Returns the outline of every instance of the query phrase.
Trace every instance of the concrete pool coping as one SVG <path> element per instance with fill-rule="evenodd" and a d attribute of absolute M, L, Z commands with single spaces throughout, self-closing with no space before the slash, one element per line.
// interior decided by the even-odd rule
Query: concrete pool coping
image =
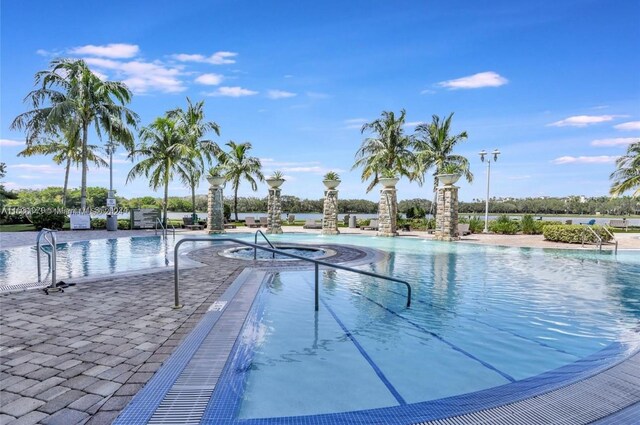
<path fill-rule="evenodd" d="M 97 328 L 77 336 L 71 336 L 71 329 L 78 328 L 76 310 L 69 310 L 57 300 L 57 296 L 34 298 L 27 293 L 20 293 L 1 298 L 3 325 L 12 322 L 16 327 L 3 326 L 2 361 L 0 369 L 4 377 L 9 376 L 9 381 L 3 379 L 3 405 L 0 409 L 0 421 L 11 423 L 11 414 L 4 409 L 9 404 L 14 414 L 26 411 L 23 416 L 43 421 L 54 416 L 65 419 L 67 423 L 110 423 L 124 406 L 123 401 L 132 397 L 131 392 L 140 387 L 152 376 L 155 369 L 174 349 L 178 343 L 199 321 L 199 315 L 204 315 L 206 311 L 205 304 L 216 302 L 224 286 L 219 286 L 216 291 L 202 293 L 203 286 L 214 278 L 200 278 L 189 272 L 195 291 L 200 293 L 198 299 L 206 298 L 197 308 L 185 309 L 177 315 L 170 311 L 172 283 L 172 269 L 165 269 L 151 274 L 141 271 L 141 275 L 113 276 L 86 280 L 98 283 L 109 283 L 118 292 L 124 288 L 131 289 L 130 283 L 134 281 L 141 284 L 140 293 L 134 297 L 150 297 L 152 291 L 162 291 L 164 297 L 162 303 L 134 307 L 148 310 L 139 312 L 144 317 L 146 312 L 162 310 L 163 320 L 180 320 L 177 331 L 164 342 L 158 342 L 150 335 L 147 342 L 156 346 L 147 351 L 152 356 L 151 363 L 147 360 L 134 364 L 129 372 L 124 372 L 118 377 L 110 377 L 118 367 L 97 364 L 82 357 L 84 353 L 98 353 L 102 346 L 112 347 L 103 338 L 115 332 L 124 332 L 123 327 L 138 323 L 135 318 L 128 322 L 121 320 L 122 326 L 116 328 L 86 320 Z M 70 350 L 58 356 L 64 367 L 71 365 L 70 369 L 59 369 L 53 379 L 44 377 L 54 372 L 51 358 L 32 347 L 46 343 L 51 351 Z M 218 265 L 223 264 L 212 259 L 210 263 L 204 262 L 204 271 L 211 270 L 214 261 L 216 265 L 216 281 L 221 282 L 229 279 L 236 270 L 244 269 L 248 264 L 241 259 L 228 271 L 220 273 Z M 80 285 L 68 291 L 71 298 L 81 292 L 88 294 L 103 291 L 100 285 Z M 102 386 L 98 388 L 80 388 L 77 378 L 95 378 Z M 119 354 L 100 353 L 105 357 L 98 362 L 108 362 Z M 96 239 L 103 239 L 112 232 L 96 232 Z M 101 376 L 91 377 L 96 372 L 95 365 L 105 370 Z M 85 309 L 88 315 L 92 314 L 91 307 L 100 305 L 89 303 Z M 126 300 L 121 294 L 109 294 L 111 298 Z M 107 384 L 120 387 L 109 393 Z M 83 342 L 91 342 L 92 346 L 76 347 Z M 64 327 L 59 331 L 48 325 L 48 320 L 51 325 Z M 80 370 L 87 364 L 92 365 L 91 369 Z M 187 290 L 190 285 L 188 278 L 184 283 Z M 143 344 L 144 336 L 134 342 Z M 154 232 L 145 232 L 141 235 L 152 236 Z M 51 310 L 53 304 L 64 307 Z M 84 407 L 90 401 L 96 401 L 92 406 Z M 132 236 L 128 231 L 118 236 Z M 193 236 L 203 232 L 187 232 Z M 93 341 L 97 335 L 103 342 Z M 57 313 L 69 317 L 55 317 Z M 37 388 L 42 388 L 41 393 L 35 393 Z M 83 347 L 92 349 L 83 353 Z M 158 310 L 158 305 L 167 306 Z M 67 384 L 71 378 L 76 380 L 71 383 Z M 77 371 L 73 377 L 70 371 Z M 18 336 L 14 331 L 22 331 Z"/>

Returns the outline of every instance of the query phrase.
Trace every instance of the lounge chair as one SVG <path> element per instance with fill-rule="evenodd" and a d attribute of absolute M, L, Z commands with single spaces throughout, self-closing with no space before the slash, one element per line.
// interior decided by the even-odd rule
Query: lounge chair
<path fill-rule="evenodd" d="M 628 223 L 626 219 L 613 219 L 609 221 L 609 226 L 614 228 L 618 228 L 625 229 L 626 232 L 628 229 Z"/>
<path fill-rule="evenodd" d="M 471 226 L 467 223 L 459 223 L 458 226 L 458 234 L 459 236 L 463 236 L 471 234 L 470 227 Z"/>
<path fill-rule="evenodd" d="M 260 226 L 264 227 L 268 227 L 268 218 L 266 217 L 259 217 L 259 220 Z"/>
<path fill-rule="evenodd" d="M 193 218 L 191 217 L 183 217 L 183 223 L 182 228 L 185 228 L 191 230 L 201 230 L 205 227 L 202 225 L 193 223 Z"/>
<path fill-rule="evenodd" d="M 307 219 L 304 226 L 302 227 L 305 229 L 322 229 L 322 225 L 320 221 L 320 224 L 317 220 L 313 219 Z"/>
<path fill-rule="evenodd" d="M 252 228 L 256 227 L 260 227 L 260 223 L 255 221 L 255 218 L 253 217 L 246 217 L 245 220 L 245 225 L 248 227 Z"/>
<path fill-rule="evenodd" d="M 364 230 L 375 230 L 377 231 L 379 227 L 378 223 L 378 219 L 371 219 L 369 225 L 367 226 L 362 226 L 361 229 Z"/>
<path fill-rule="evenodd" d="M 288 223 L 292 225 L 293 223 L 294 225 L 295 219 L 295 215 L 291 214 L 289 214 L 287 218 Z"/>

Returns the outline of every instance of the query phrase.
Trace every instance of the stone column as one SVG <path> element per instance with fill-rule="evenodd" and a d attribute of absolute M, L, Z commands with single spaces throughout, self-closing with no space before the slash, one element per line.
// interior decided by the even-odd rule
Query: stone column
<path fill-rule="evenodd" d="M 459 240 L 458 229 L 458 187 L 453 185 L 446 185 L 438 188 L 437 195 L 436 220 L 436 226 L 434 234 L 436 240 L 447 241 Z"/>
<path fill-rule="evenodd" d="M 225 233 L 224 226 L 224 214 L 223 191 L 222 186 L 212 185 L 209 187 L 208 200 L 208 217 L 207 226 L 209 234 L 218 234 Z"/>
<path fill-rule="evenodd" d="M 385 187 L 380 190 L 380 197 L 378 213 L 378 230 L 377 235 L 390 237 L 397 236 L 397 190 L 393 187 Z"/>
<path fill-rule="evenodd" d="M 277 188 L 269 188 L 268 201 L 268 210 L 267 227 L 266 234 L 283 234 L 282 228 L 281 213 L 282 213 L 281 202 L 280 195 L 281 197 L 281 189 Z"/>
<path fill-rule="evenodd" d="M 327 189 L 324 193 L 324 200 L 322 230 L 322 234 L 327 235 L 335 235 L 339 234 L 337 218 L 338 214 L 338 190 L 334 189 Z"/>

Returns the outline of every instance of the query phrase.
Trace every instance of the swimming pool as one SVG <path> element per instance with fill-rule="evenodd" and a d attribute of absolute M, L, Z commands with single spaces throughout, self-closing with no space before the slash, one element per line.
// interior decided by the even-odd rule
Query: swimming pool
<path fill-rule="evenodd" d="M 321 307 L 317 315 L 312 311 L 313 272 L 280 272 L 260 291 L 204 415 L 218 423 L 280 423 L 287 417 L 292 423 L 305 422 L 351 423 L 350 412 L 377 412 L 386 424 L 418 407 L 446 411 L 447 400 L 511 389 L 533 395 L 550 382 L 560 385 L 589 372 L 593 359 L 617 360 L 639 349 L 640 289 L 638 285 L 640 266 L 637 253 L 621 252 L 618 257 L 571 251 L 507 248 L 438 243 L 415 240 L 339 236 L 335 241 L 378 248 L 390 253 L 382 262 L 361 268 L 412 282 L 414 293 L 412 308 L 404 308 L 404 288 L 341 271 L 325 271 L 321 279 Z M 234 412 L 227 420 L 215 415 L 218 411 Z M 318 238 L 298 237 L 295 242 L 318 242 Z"/>

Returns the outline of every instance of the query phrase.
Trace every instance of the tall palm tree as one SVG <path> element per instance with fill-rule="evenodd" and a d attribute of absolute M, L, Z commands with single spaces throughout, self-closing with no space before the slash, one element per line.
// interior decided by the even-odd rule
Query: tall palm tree
<path fill-rule="evenodd" d="M 238 190 L 241 180 L 243 179 L 249 182 L 253 191 L 257 191 L 257 186 L 256 177 L 260 182 L 264 181 L 264 176 L 261 171 L 261 163 L 258 158 L 249 156 L 248 153 L 253 146 L 248 142 L 237 144 L 230 140 L 226 145 L 230 148 L 229 152 L 222 151 L 218 155 L 218 160 L 224 176 L 226 180 L 231 182 L 234 193 L 234 207 L 235 221 L 238 221 L 238 211 L 237 207 L 238 201 Z"/>
<path fill-rule="evenodd" d="M 181 176 L 181 180 L 191 188 L 194 224 L 197 218 L 195 190 L 199 184 L 202 175 L 214 156 L 221 151 L 219 147 L 215 142 L 201 138 L 206 134 L 212 132 L 219 136 L 220 134 L 220 128 L 217 123 L 212 121 L 204 122 L 204 100 L 193 104 L 187 96 L 187 109 L 177 108 L 167 113 L 168 117 L 176 120 L 180 132 L 185 142 L 189 144 L 193 150 L 192 164 L 185 168 L 186 175 Z"/>
<path fill-rule="evenodd" d="M 91 71 L 83 60 L 69 59 L 56 59 L 50 62 L 50 69 L 38 72 L 35 76 L 35 85 L 40 87 L 32 91 L 24 99 L 30 102 L 33 109 L 17 116 L 11 124 L 11 129 L 26 130 L 27 147 L 44 134 L 52 132 L 54 128 L 69 119 L 73 119 L 79 128 L 82 153 L 81 208 L 86 208 L 87 167 L 88 155 L 88 138 L 90 127 L 94 128 L 100 139 L 102 139 L 102 132 L 107 132 L 112 140 L 120 143 L 131 151 L 134 147 L 134 138 L 128 127 L 137 125 L 138 115 L 124 106 L 131 101 L 131 92 L 123 82 L 103 81 Z"/>
<path fill-rule="evenodd" d="M 613 180 L 612 186 L 609 193 L 614 196 L 618 196 L 627 191 L 635 189 L 631 197 L 640 197 L 640 140 L 629 145 L 626 154 L 616 160 L 616 165 L 617 169 L 610 175 L 610 179 Z"/>
<path fill-rule="evenodd" d="M 450 135 L 451 122 L 454 114 L 452 113 L 443 122 L 438 115 L 432 115 L 432 122 L 421 124 L 416 127 L 415 143 L 417 160 L 414 172 L 422 176 L 430 169 L 434 167 L 434 191 L 438 184 L 437 176 L 445 165 L 451 164 L 456 165 L 469 183 L 473 182 L 473 175 L 469 169 L 469 162 L 466 157 L 452 153 L 457 144 L 467 139 L 467 135 L 466 130 L 456 135 Z"/>
<path fill-rule="evenodd" d="M 405 121 L 406 112 L 403 108 L 398 119 L 393 112 L 383 111 L 380 118 L 363 125 L 361 133 L 369 131 L 373 132 L 375 136 L 365 139 L 355 156 L 356 160 L 352 169 L 363 167 L 361 178 L 363 182 L 371 178 L 371 182 L 367 188 L 367 192 L 371 191 L 379 181 L 382 172 L 390 172 L 400 176 L 406 176 L 413 180 L 413 175 L 410 170 L 414 162 L 414 156 L 412 150 L 413 142 L 411 137 L 404 134 L 403 128 Z"/>
<path fill-rule="evenodd" d="M 186 175 L 190 160 L 194 155 L 192 146 L 184 141 L 175 121 L 165 116 L 159 117 L 148 126 L 141 128 L 139 135 L 141 145 L 130 154 L 130 158 L 140 157 L 144 158 L 131 169 L 127 177 L 127 183 L 142 174 L 149 179 L 149 185 L 154 191 L 163 186 L 164 190 L 163 201 L 163 224 L 167 225 L 168 187 L 175 174 Z"/>
<path fill-rule="evenodd" d="M 72 164 L 76 165 L 82 162 L 82 148 L 79 138 L 79 129 L 70 120 L 67 127 L 60 128 L 61 135 L 56 138 L 39 139 L 17 154 L 21 156 L 27 157 L 35 155 L 53 155 L 52 159 L 57 164 L 65 163 L 65 173 L 62 203 L 66 207 L 68 182 L 70 170 Z M 90 144 L 86 146 L 87 150 L 87 160 L 99 167 L 108 165 L 106 161 L 97 154 L 98 146 Z"/>

